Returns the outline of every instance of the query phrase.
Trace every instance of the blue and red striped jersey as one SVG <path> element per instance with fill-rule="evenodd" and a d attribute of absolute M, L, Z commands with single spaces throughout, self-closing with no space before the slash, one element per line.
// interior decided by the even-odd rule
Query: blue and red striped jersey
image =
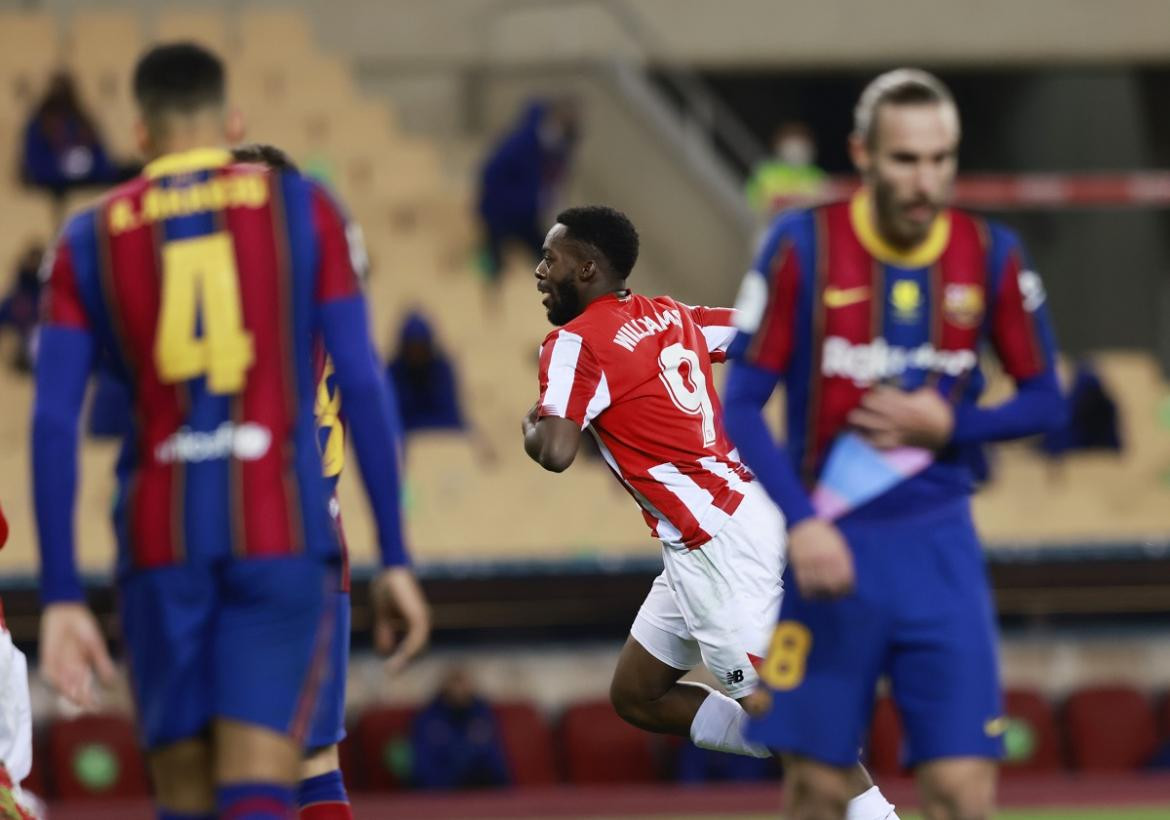
<path fill-rule="evenodd" d="M 847 417 L 868 389 L 880 382 L 909 390 L 933 385 L 954 402 L 958 419 L 964 407 L 976 405 L 986 383 L 979 363 L 980 350 L 989 343 L 1008 374 L 1019 384 L 1054 372 L 1055 348 L 1042 283 L 1030 266 L 1018 237 L 1005 227 L 954 208 L 940 214 L 925 241 L 907 253 L 890 246 L 872 227 L 867 197 L 862 192 L 851 200 L 781 214 L 768 230 L 738 298 L 738 332 L 728 356 L 772 374 L 784 382 L 786 391 L 786 450 L 806 489 L 814 486 L 833 440 L 845 430 Z M 952 444 L 930 467 L 878 501 L 895 508 L 915 500 L 971 490 L 971 451 L 964 444 Z"/>
<path fill-rule="evenodd" d="M 232 162 L 228 151 L 203 149 L 156 159 L 136 178 L 70 219 L 54 254 L 45 306 L 45 325 L 87 330 L 131 390 L 133 411 L 132 456 L 121 472 L 119 539 L 123 566 L 154 567 L 192 558 L 255 557 L 304 552 L 329 556 L 340 549 L 329 511 L 331 491 L 323 474 L 315 410 L 321 308 L 360 294 L 341 213 L 321 186 L 295 172 Z"/>

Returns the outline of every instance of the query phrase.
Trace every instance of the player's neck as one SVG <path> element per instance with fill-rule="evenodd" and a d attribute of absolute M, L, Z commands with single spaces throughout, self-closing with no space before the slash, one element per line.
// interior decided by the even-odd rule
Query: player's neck
<path fill-rule="evenodd" d="M 630 291 L 624 280 L 619 283 L 608 283 L 588 295 L 585 300 L 586 306 L 605 298 L 612 296 L 623 298 L 629 295 Z"/>
<path fill-rule="evenodd" d="M 189 116 L 175 117 L 162 124 L 158 133 L 153 135 L 151 140 L 150 161 L 171 154 L 183 153 L 200 149 L 225 147 L 228 141 L 225 132 L 224 120 L 221 116 L 200 112 Z"/>

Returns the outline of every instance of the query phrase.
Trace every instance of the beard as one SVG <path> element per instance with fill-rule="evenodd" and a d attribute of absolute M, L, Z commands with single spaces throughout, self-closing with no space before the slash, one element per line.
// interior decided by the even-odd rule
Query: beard
<path fill-rule="evenodd" d="M 551 284 L 550 290 L 551 302 L 547 310 L 547 319 L 555 326 L 562 326 L 580 315 L 584 308 L 581 297 L 571 281 L 566 281 L 559 284 Z"/>

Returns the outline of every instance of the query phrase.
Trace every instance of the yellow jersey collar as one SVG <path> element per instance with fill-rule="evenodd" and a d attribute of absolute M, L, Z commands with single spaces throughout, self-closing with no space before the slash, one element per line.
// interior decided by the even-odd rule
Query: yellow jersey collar
<path fill-rule="evenodd" d="M 936 218 L 924 240 L 916 246 L 907 250 L 901 250 L 893 246 L 879 235 L 876 228 L 868 195 L 862 190 L 855 194 L 850 203 L 850 220 L 855 233 L 864 248 L 881 262 L 908 269 L 927 267 L 935 262 L 941 256 L 949 241 L 951 224 L 949 211 L 944 210 Z"/>
<path fill-rule="evenodd" d="M 228 150 L 219 148 L 199 148 L 183 152 L 164 155 L 146 165 L 143 173 L 147 178 L 154 179 L 161 177 L 207 170 L 223 166 L 232 163 L 232 155 Z"/>

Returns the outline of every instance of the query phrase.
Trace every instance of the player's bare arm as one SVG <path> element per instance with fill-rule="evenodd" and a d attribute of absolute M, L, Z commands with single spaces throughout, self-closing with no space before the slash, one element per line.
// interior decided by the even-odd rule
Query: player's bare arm
<path fill-rule="evenodd" d="M 522 423 L 525 452 L 544 469 L 559 473 L 567 469 L 575 459 L 580 444 L 581 430 L 575 422 L 569 419 L 549 416 L 538 418 L 539 402 L 525 416 Z"/>

